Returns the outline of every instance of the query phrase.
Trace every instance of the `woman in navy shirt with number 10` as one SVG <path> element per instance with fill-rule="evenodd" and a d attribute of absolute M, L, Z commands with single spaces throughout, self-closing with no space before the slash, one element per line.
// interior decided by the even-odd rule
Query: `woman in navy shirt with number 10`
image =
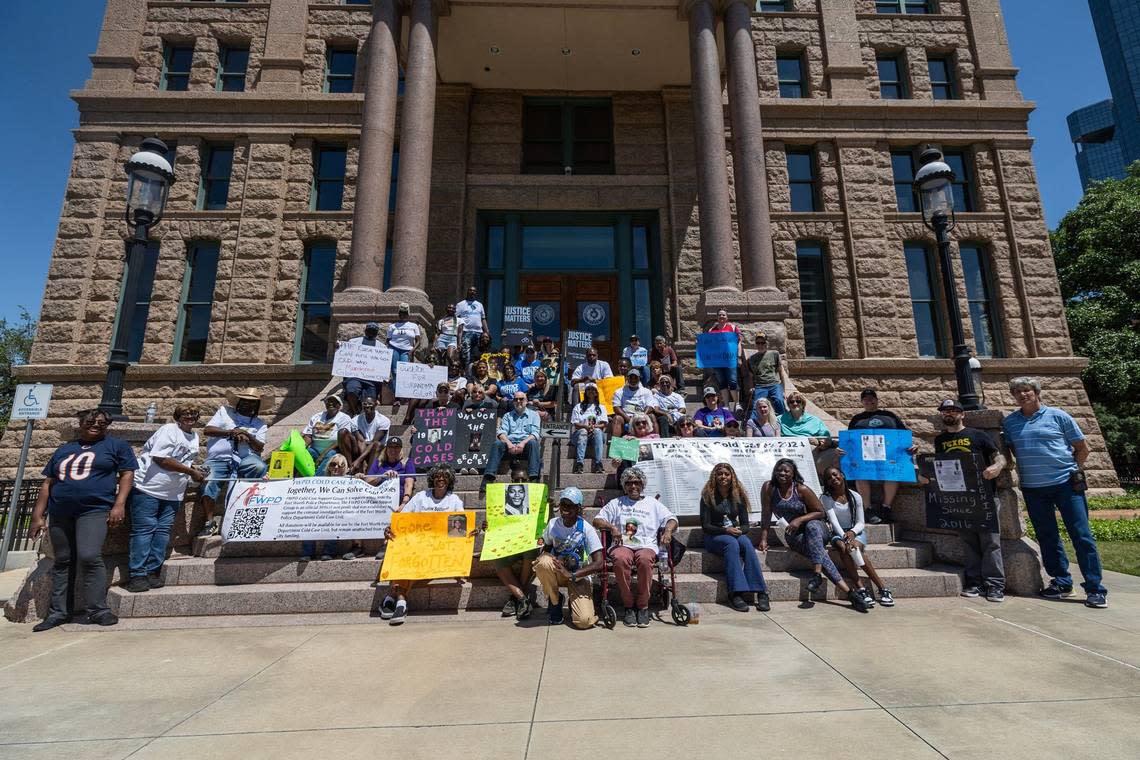
<path fill-rule="evenodd" d="M 107 577 L 102 551 L 108 528 L 122 523 L 137 464 L 133 450 L 124 440 L 105 436 L 111 421 L 107 412 L 96 409 L 79 412 L 78 437 L 55 450 L 43 472 L 45 478 L 35 505 L 29 532 L 34 541 L 44 532 L 46 515 L 51 518 L 48 532 L 54 554 L 51 603 L 46 617 L 32 629 L 38 633 L 71 621 L 72 584 L 82 576 L 87 623 L 108 626 L 119 621 L 106 605 Z"/>

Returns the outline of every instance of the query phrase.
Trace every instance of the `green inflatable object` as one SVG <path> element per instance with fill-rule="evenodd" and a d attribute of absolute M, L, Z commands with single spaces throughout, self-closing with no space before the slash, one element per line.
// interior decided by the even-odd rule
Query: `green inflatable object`
<path fill-rule="evenodd" d="M 294 429 L 278 450 L 294 453 L 294 471 L 302 477 L 312 477 L 316 470 L 314 461 L 308 450 L 304 440 L 299 431 Z"/>

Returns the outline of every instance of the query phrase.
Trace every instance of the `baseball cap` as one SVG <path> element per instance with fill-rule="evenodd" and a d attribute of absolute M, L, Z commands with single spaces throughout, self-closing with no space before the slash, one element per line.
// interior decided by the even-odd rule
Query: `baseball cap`
<path fill-rule="evenodd" d="M 391 436 L 386 439 L 385 445 L 394 445 L 398 446 L 402 448 L 403 444 L 402 439 L 398 436 Z"/>
<path fill-rule="evenodd" d="M 580 507 L 584 505 L 584 497 L 582 492 L 579 488 L 572 486 L 562 489 L 559 495 L 559 502 L 566 500 Z"/>
<path fill-rule="evenodd" d="M 937 408 L 938 412 L 947 411 L 963 411 L 962 407 L 958 402 L 953 399 L 947 398 L 942 401 Z"/>
<path fill-rule="evenodd" d="M 640 371 L 636 369 L 631 369 L 627 372 L 626 377 L 634 376 L 640 379 L 641 375 Z"/>
<path fill-rule="evenodd" d="M 640 341 L 639 335 L 635 334 L 631 334 L 629 338 L 632 342 L 632 340 L 636 340 Z"/>
<path fill-rule="evenodd" d="M 331 393 L 326 396 L 324 400 L 326 402 L 330 400 L 335 400 L 339 406 L 344 404 L 340 396 L 336 393 Z"/>
<path fill-rule="evenodd" d="M 714 387 L 709 386 L 704 388 L 703 392 L 702 397 L 707 397 L 711 395 L 715 396 L 718 395 L 718 391 Z"/>
<path fill-rule="evenodd" d="M 871 397 L 877 398 L 877 393 L 875 389 L 871 388 L 864 388 L 860 394 L 860 399 L 864 398 Z"/>
<path fill-rule="evenodd" d="M 736 418 L 730 418 L 726 423 L 726 427 L 739 427 L 740 423 Z"/>
<path fill-rule="evenodd" d="M 365 331 L 372 330 L 379 331 L 380 327 L 379 323 L 372 321 L 374 322 L 369 322 L 365 325 L 364 329 Z"/>

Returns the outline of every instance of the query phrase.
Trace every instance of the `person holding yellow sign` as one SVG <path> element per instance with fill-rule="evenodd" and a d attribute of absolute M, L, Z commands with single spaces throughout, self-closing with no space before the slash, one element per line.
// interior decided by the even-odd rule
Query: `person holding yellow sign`
<path fill-rule="evenodd" d="M 408 513 L 439 512 L 464 512 L 464 505 L 461 499 L 454 494 L 455 476 L 451 469 L 443 465 L 435 465 L 428 473 L 429 489 L 424 489 L 411 498 L 409 502 L 398 511 Z M 407 605 L 406 596 L 412 585 L 412 581 L 404 580 L 391 580 L 388 593 L 382 601 L 378 609 L 379 615 L 382 619 L 389 620 L 391 625 L 399 625 L 406 621 L 407 613 Z M 385 539 L 389 541 L 399 540 L 396 534 L 390 526 L 385 531 Z"/>

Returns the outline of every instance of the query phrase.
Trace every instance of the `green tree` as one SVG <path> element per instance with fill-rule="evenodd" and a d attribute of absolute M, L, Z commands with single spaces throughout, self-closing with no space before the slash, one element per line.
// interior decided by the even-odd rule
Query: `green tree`
<path fill-rule="evenodd" d="M 20 306 L 20 319 L 12 324 L 0 317 L 0 434 L 4 431 L 8 423 L 17 382 L 13 375 L 13 367 L 26 363 L 29 357 L 35 333 L 36 323 L 29 312 Z"/>
<path fill-rule="evenodd" d="M 1119 465 L 1138 459 L 1137 436 L 1140 428 L 1140 328 L 1134 320 L 1140 312 L 1140 161 L 1129 166 L 1126 179 L 1102 181 L 1090 187 L 1077 207 L 1065 216 L 1050 237 L 1075 353 L 1090 358 L 1083 377 L 1115 462 Z"/>

